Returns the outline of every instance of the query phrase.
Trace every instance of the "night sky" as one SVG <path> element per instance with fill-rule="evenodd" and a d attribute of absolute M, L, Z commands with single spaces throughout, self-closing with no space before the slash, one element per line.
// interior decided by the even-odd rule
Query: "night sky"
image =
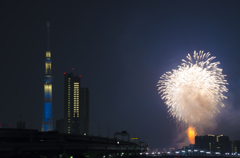
<path fill-rule="evenodd" d="M 156 85 L 161 75 L 167 71 L 177 68 L 183 58 L 189 53 L 193 54 L 193 50 L 209 52 L 217 58 L 213 61 L 220 61 L 223 73 L 227 75 L 229 93 L 225 95 L 229 98 L 224 101 L 226 107 L 221 109 L 221 113 L 216 118 L 217 124 L 215 129 L 204 134 L 224 134 L 230 136 L 231 140 L 240 138 L 240 110 L 239 106 L 240 84 L 239 62 L 240 54 L 240 1 L 234 0 L 176 1 L 169 0 L 133 1 L 115 0 L 111 1 L 0 1 L 0 38 L 1 66 L 0 123 L 11 123 L 14 128 L 22 115 L 22 121 L 26 121 L 26 126 L 30 129 L 30 118 L 32 128 L 41 130 L 43 111 L 43 85 L 45 52 L 47 48 L 47 33 L 46 22 L 50 22 L 50 49 L 52 53 L 53 91 L 53 120 L 54 128 L 57 119 L 63 118 L 63 74 L 70 72 L 75 68 L 74 74 L 82 76 L 81 85 L 90 89 L 90 134 L 98 135 L 98 122 L 100 128 L 99 135 L 113 137 L 114 132 L 125 130 L 129 132 L 132 137 L 138 137 L 142 140 L 149 141 L 149 148 L 163 148 L 175 147 L 178 142 L 178 134 L 181 129 L 169 115 L 166 106 L 158 94 Z"/>

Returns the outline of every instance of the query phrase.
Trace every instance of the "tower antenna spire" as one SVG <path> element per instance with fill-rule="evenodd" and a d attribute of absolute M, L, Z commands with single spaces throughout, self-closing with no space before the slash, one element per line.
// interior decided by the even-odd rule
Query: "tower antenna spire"
<path fill-rule="evenodd" d="M 46 23 L 47 29 L 47 50 L 50 51 L 49 48 L 50 39 L 49 32 L 50 26 L 50 22 L 48 22 Z"/>

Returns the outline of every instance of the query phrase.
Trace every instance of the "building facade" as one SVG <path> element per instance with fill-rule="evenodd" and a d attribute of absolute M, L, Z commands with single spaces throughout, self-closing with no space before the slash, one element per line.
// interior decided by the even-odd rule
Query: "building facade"
<path fill-rule="evenodd" d="M 48 47 L 48 51 L 46 51 L 45 68 L 45 76 L 43 82 L 44 80 L 44 102 L 43 115 L 42 128 L 41 130 L 42 132 L 47 131 L 52 131 L 52 80 L 52 69 L 51 52 L 49 50 L 49 45 Z M 48 23 L 47 23 L 48 33 L 49 31 L 50 24 Z"/>
<path fill-rule="evenodd" d="M 56 130 L 60 133 L 64 133 L 64 119 L 58 119 L 60 120 L 56 120 Z"/>
<path fill-rule="evenodd" d="M 81 88 L 80 95 L 80 134 L 87 135 L 89 134 L 89 89 L 87 88 Z"/>
<path fill-rule="evenodd" d="M 81 76 L 73 76 L 73 73 L 64 73 L 64 133 L 73 134 L 80 134 L 80 96 L 81 80 Z"/>
<path fill-rule="evenodd" d="M 231 141 L 230 141 L 228 136 L 221 135 L 217 135 L 217 136 L 209 134 L 210 135 L 200 136 L 196 136 L 195 139 L 195 144 L 196 148 L 201 149 L 203 149 L 216 152 L 220 152 L 221 154 L 230 153 L 231 153 L 232 149 L 231 145 Z"/>

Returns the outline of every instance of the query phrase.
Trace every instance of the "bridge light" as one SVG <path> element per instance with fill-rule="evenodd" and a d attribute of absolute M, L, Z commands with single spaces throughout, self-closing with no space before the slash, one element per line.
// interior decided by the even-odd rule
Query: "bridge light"
<path fill-rule="evenodd" d="M 119 144 L 119 141 L 117 141 L 117 144 Z"/>

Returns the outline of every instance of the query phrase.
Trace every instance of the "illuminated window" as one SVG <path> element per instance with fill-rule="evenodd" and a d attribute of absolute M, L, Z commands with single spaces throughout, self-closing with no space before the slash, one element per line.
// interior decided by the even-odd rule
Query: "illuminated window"
<path fill-rule="evenodd" d="M 68 117 L 70 117 L 70 84 L 71 78 L 68 78 Z M 70 123 L 70 122 L 69 121 L 69 123 Z"/>
<path fill-rule="evenodd" d="M 46 98 L 51 98 L 52 96 L 52 84 L 44 84 L 44 93 Z"/>
<path fill-rule="evenodd" d="M 74 103 L 73 101 L 74 105 L 74 110 L 73 117 L 75 117 L 76 113 L 78 118 L 79 116 L 79 109 L 78 111 L 79 103 L 79 82 L 74 82 Z"/>
<path fill-rule="evenodd" d="M 46 57 L 50 58 L 51 56 L 51 52 L 49 51 L 46 52 Z"/>
<path fill-rule="evenodd" d="M 50 74 L 51 72 L 51 62 L 45 62 L 45 72 L 46 74 Z"/>

